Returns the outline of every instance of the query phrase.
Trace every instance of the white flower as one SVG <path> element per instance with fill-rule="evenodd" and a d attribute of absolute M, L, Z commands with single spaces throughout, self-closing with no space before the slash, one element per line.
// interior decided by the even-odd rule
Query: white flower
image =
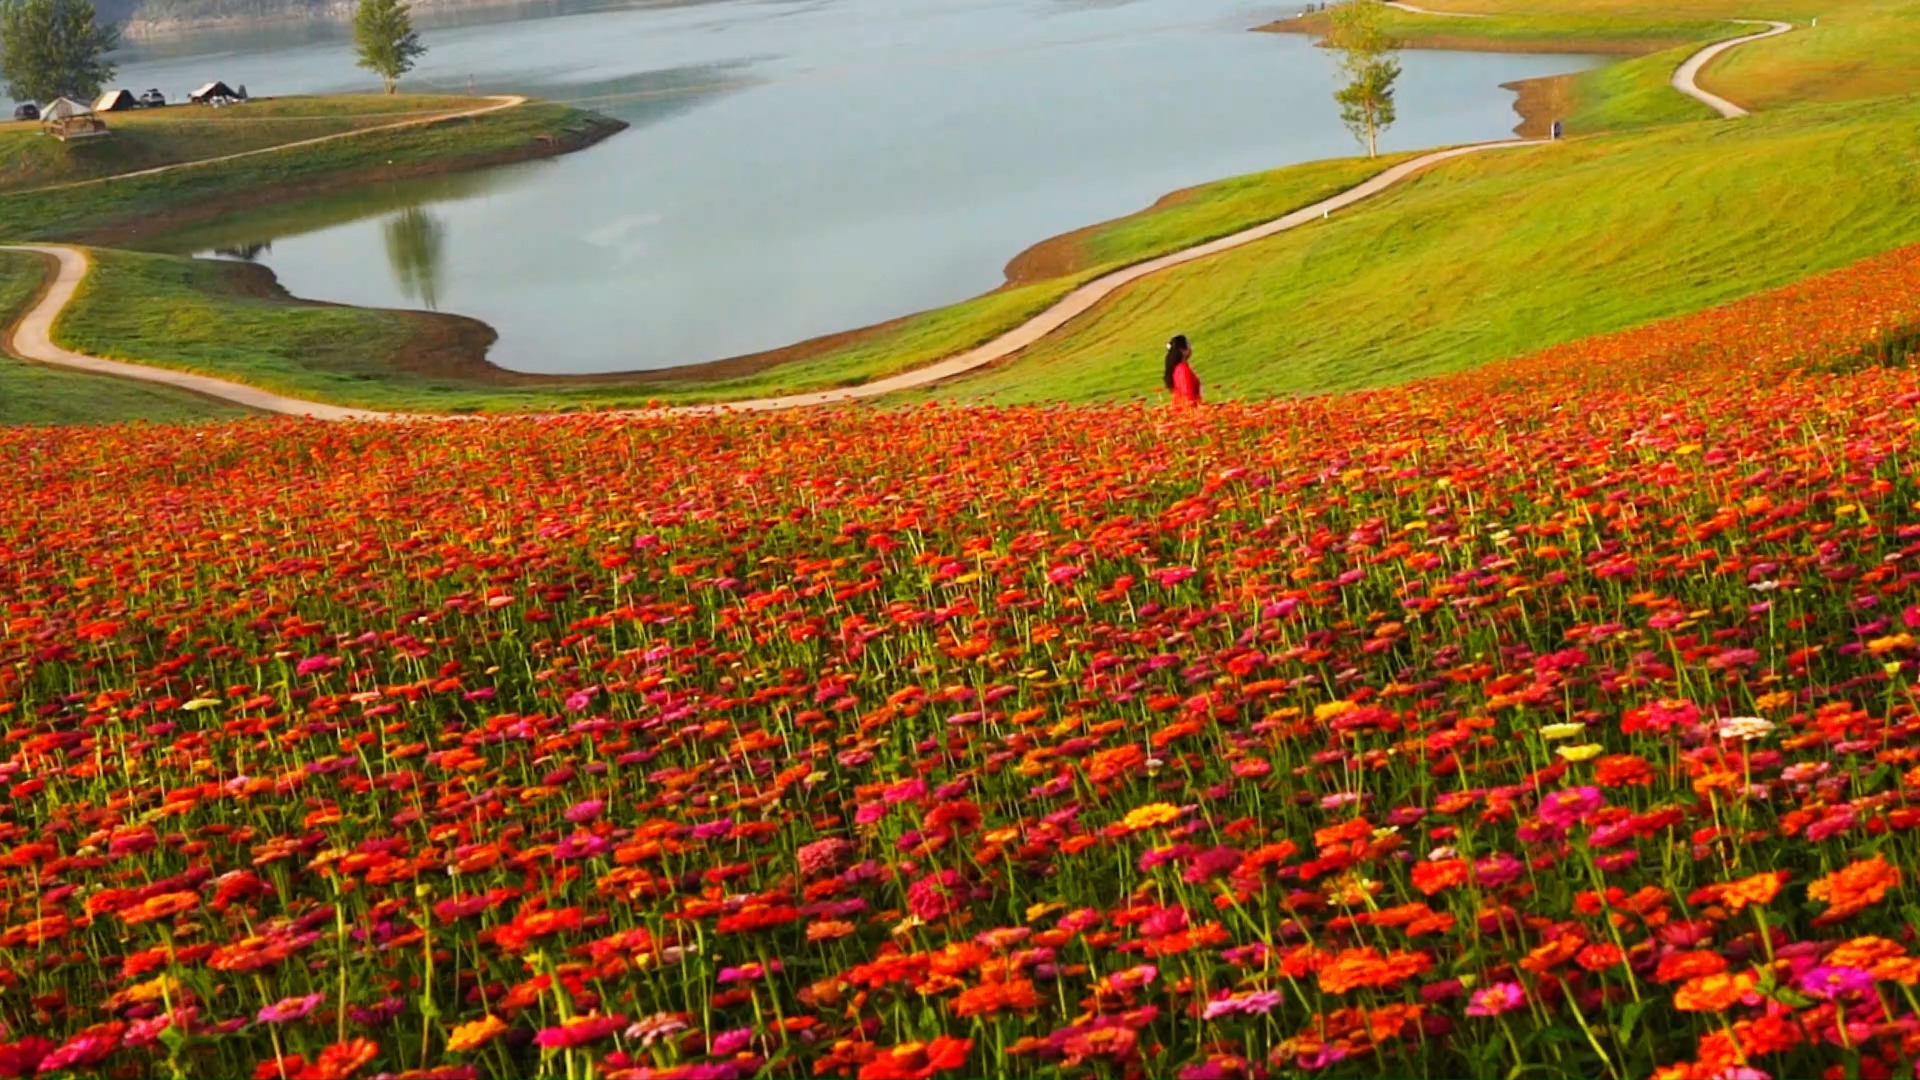
<path fill-rule="evenodd" d="M 1758 717 L 1735 717 L 1720 721 L 1718 732 L 1719 738 L 1726 741 L 1748 742 L 1764 738 L 1772 732 L 1775 726 L 1771 721 Z"/>

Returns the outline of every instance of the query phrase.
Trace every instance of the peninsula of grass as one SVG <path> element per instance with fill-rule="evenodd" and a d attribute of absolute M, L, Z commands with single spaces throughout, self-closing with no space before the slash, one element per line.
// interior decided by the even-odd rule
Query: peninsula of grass
<path fill-rule="evenodd" d="M 0 122 L 0 192 L 72 184 L 141 170 L 247 152 L 307 139 L 445 115 L 482 106 L 486 102 L 468 97 L 409 95 L 332 95 L 265 99 L 219 108 L 183 105 L 106 114 L 109 137 L 68 143 L 45 136 L 36 122 Z"/>
<path fill-rule="evenodd" d="M 219 216 L 239 207 L 271 204 L 323 192 L 412 177 L 442 174 L 560 154 L 588 146 L 625 127 L 621 122 L 561 104 L 531 103 L 490 113 L 389 130 L 369 130 L 356 136 L 272 152 L 45 191 L 28 189 L 0 193 L 0 240 L 48 240 L 119 245 Z M 354 109 L 335 113 L 334 123 L 379 127 L 395 120 L 364 108 L 365 98 L 312 99 L 305 114 L 267 120 L 267 125 L 282 127 L 280 138 L 264 144 L 284 143 L 291 129 L 282 125 L 305 126 L 327 102 L 351 101 Z M 223 142 L 202 132 L 186 141 L 198 149 L 189 151 L 171 137 L 154 136 L 159 148 L 141 152 L 199 162 L 204 152 L 239 153 L 231 139 Z M 50 144 L 76 161 L 95 149 L 36 137 L 36 154 Z M 470 108 L 485 101 L 459 98 Z M 67 173 L 84 171 L 69 160 Z M 102 149 L 119 135 L 98 141 Z M 39 175 L 57 171 L 42 164 Z M 299 137 L 328 134 L 309 130 Z M 224 114 L 225 110 L 205 110 L 206 115 Z"/>
<path fill-rule="evenodd" d="M 62 370 L 0 355 L 0 425 L 58 425 L 140 421 L 174 423 L 238 417 L 244 410 L 162 386 Z M 46 261 L 32 254 L 0 250 L 0 341 L 42 288 L 50 267 Z"/>

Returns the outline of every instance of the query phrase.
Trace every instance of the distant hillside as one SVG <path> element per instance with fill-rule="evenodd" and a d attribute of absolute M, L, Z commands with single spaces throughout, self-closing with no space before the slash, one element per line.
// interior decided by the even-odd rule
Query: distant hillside
<path fill-rule="evenodd" d="M 201 27 L 243 25 L 253 23 L 292 20 L 343 20 L 352 17 L 355 0 L 94 0 L 101 19 L 122 26 L 128 36 L 139 37 Z M 417 12 L 491 6 L 515 0 L 413 0 Z"/>

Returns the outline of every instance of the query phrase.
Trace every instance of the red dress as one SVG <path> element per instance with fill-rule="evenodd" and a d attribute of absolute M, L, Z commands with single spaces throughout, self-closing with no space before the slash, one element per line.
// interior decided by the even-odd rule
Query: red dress
<path fill-rule="evenodd" d="M 1173 373 L 1173 393 L 1175 401 L 1184 404 L 1200 404 L 1202 389 L 1200 381 L 1187 361 L 1181 360 L 1175 367 Z"/>

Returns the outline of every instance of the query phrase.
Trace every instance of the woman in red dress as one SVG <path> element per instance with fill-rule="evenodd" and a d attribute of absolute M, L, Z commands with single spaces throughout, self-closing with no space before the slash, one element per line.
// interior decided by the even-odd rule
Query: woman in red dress
<path fill-rule="evenodd" d="M 1177 335 L 1169 343 L 1165 359 L 1164 385 L 1171 392 L 1176 403 L 1198 405 L 1201 401 L 1201 384 L 1190 363 L 1192 351 L 1186 335 Z"/>

